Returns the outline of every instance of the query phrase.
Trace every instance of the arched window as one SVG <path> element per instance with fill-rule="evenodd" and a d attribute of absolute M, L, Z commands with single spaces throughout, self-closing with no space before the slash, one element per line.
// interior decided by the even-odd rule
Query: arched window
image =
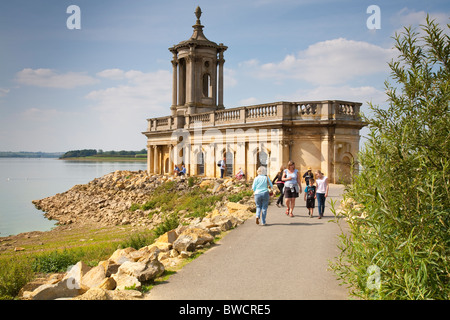
<path fill-rule="evenodd" d="M 234 168 L 234 156 L 233 152 L 229 151 L 225 153 L 226 161 L 226 176 L 233 176 Z"/>
<path fill-rule="evenodd" d="M 256 170 L 261 166 L 265 167 L 267 170 L 267 174 L 269 174 L 268 161 L 268 154 L 264 151 L 259 151 L 257 154 L 257 160 L 256 158 L 257 163 Z"/>
<path fill-rule="evenodd" d="M 197 153 L 197 175 L 201 176 L 205 174 L 204 159 L 204 153 L 201 151 Z"/>
<path fill-rule="evenodd" d="M 267 168 L 267 164 L 268 156 L 266 152 L 262 151 L 259 151 L 257 155 L 257 167 L 263 166 Z"/>
<path fill-rule="evenodd" d="M 212 91 L 211 76 L 208 74 L 204 74 L 203 77 L 203 96 L 206 97 L 212 97 Z"/>

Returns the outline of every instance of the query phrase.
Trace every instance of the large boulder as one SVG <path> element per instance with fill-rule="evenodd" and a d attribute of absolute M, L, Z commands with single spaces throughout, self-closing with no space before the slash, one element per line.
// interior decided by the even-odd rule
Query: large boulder
<path fill-rule="evenodd" d="M 157 277 L 161 275 L 164 271 L 164 266 L 156 259 L 152 260 L 146 262 L 148 263 L 142 262 L 124 262 L 119 269 L 119 273 L 124 273 L 133 276 L 142 282 L 152 280 Z"/>
<path fill-rule="evenodd" d="M 100 264 L 100 265 L 97 266 L 88 271 L 81 279 L 81 287 L 87 291 L 88 290 L 92 288 L 98 287 L 103 284 L 106 278 L 106 271 L 104 266 Z"/>
<path fill-rule="evenodd" d="M 131 254 L 132 253 L 137 250 L 136 249 L 129 247 L 130 248 L 120 249 L 116 250 L 111 256 L 108 260 L 120 265 L 128 261 L 135 261 Z"/>
<path fill-rule="evenodd" d="M 24 298 L 28 299 L 37 300 L 52 300 L 60 298 L 69 298 L 77 296 L 85 292 L 81 285 L 81 278 L 91 269 L 81 261 L 76 264 L 77 265 L 72 266 L 61 281 L 54 283 L 47 283 L 38 287 L 32 292 L 24 292 Z"/>
<path fill-rule="evenodd" d="M 142 293 L 136 290 L 112 291 L 107 289 L 97 288 L 93 288 L 83 294 L 71 300 L 138 300 L 142 297 Z"/>
<path fill-rule="evenodd" d="M 187 228 L 183 231 L 181 233 L 173 244 L 173 248 L 179 252 L 186 251 L 194 251 L 197 246 L 203 245 L 207 243 L 211 243 L 214 239 L 214 237 L 204 229 L 199 228 L 195 227 L 190 227 L 192 228 Z"/>

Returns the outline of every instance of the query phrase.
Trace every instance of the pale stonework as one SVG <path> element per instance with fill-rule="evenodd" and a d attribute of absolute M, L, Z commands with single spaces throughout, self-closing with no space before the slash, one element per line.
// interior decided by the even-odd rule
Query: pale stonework
<path fill-rule="evenodd" d="M 201 11 L 198 7 L 196 11 L 197 20 L 192 37 L 168 49 L 173 53 L 173 87 L 171 116 L 148 119 L 148 130 L 142 133 L 147 137 L 148 156 L 147 165 L 149 174 L 172 174 L 175 164 L 185 163 L 189 175 L 220 177 L 220 169 L 216 163 L 226 155 L 228 176 L 235 174 L 241 166 L 247 178 L 255 177 L 258 166 L 267 165 L 269 175 L 272 179 L 282 165 L 286 165 L 289 160 L 293 160 L 302 175 L 310 167 L 321 170 L 329 179 L 331 183 L 348 182 L 350 175 L 351 163 L 356 161 L 360 138 L 359 131 L 364 125 L 359 116 L 361 103 L 336 100 L 289 102 L 278 102 L 259 105 L 225 109 L 223 105 L 223 53 L 228 47 L 209 41 L 204 35 L 200 21 Z"/>

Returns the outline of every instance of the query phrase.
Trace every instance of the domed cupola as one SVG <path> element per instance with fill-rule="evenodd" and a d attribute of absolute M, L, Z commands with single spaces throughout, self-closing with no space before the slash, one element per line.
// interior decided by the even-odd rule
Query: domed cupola
<path fill-rule="evenodd" d="M 173 115 L 193 114 L 223 109 L 223 66 L 225 61 L 222 53 L 228 49 L 222 43 L 218 44 L 207 39 L 203 32 L 204 27 L 201 23 L 200 18 L 202 14 L 200 7 L 197 7 L 195 13 L 197 19 L 195 25 L 192 26 L 194 30 L 192 36 L 187 40 L 183 41 L 169 49 L 173 54 L 173 96 L 171 109 Z"/>

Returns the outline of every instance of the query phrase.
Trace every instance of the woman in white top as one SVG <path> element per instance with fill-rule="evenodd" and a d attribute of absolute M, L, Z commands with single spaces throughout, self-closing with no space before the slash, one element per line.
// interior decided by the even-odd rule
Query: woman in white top
<path fill-rule="evenodd" d="M 325 207 L 325 201 L 328 194 L 329 187 L 328 183 L 328 179 L 320 170 L 316 170 L 316 183 L 317 187 L 316 192 L 316 196 L 318 203 L 318 207 L 319 215 L 318 219 L 322 219 L 324 211 Z"/>
<path fill-rule="evenodd" d="M 284 171 L 282 178 L 282 181 L 285 181 L 284 194 L 286 201 L 287 211 L 286 209 L 286 214 L 293 217 L 293 210 L 295 206 L 295 198 L 299 197 L 299 193 L 302 192 L 300 175 L 297 169 L 295 169 L 295 164 L 293 161 L 289 161 L 287 167 Z"/>

